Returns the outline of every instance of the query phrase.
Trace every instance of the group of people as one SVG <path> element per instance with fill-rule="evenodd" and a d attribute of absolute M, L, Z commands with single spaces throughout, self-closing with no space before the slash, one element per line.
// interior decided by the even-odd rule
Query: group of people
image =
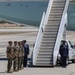
<path fill-rule="evenodd" d="M 21 69 L 22 69 L 22 68 L 27 66 L 27 60 L 29 53 L 29 46 L 30 45 L 26 44 L 26 40 L 22 40 L 24 41 L 13 41 L 15 42 L 9 41 L 8 44 L 6 51 L 8 61 L 7 68 L 7 73 L 10 73 L 11 72 L 11 68 L 13 64 L 13 71 L 17 71 Z"/>

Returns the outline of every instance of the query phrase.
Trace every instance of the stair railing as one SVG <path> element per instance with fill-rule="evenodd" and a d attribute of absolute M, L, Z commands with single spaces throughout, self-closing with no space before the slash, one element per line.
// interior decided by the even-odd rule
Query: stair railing
<path fill-rule="evenodd" d="M 63 36 L 64 29 L 66 21 L 65 15 L 67 12 L 68 7 L 69 3 L 69 0 L 66 0 L 66 2 L 64 10 L 60 24 L 60 25 L 57 37 L 54 49 L 53 58 L 53 65 L 56 65 L 57 58 L 59 51 L 61 40 Z"/>
<path fill-rule="evenodd" d="M 45 16 L 45 12 L 43 12 L 42 20 L 41 21 L 39 29 L 35 43 L 33 53 L 33 65 L 35 65 L 36 57 L 38 52 L 38 48 L 39 49 L 42 38 L 43 30 L 43 25 Z"/>
<path fill-rule="evenodd" d="M 48 7 L 46 13 L 45 19 L 44 22 L 43 29 L 45 29 L 45 27 L 48 21 L 50 12 L 51 10 L 52 5 L 53 1 L 54 0 L 49 0 Z"/>

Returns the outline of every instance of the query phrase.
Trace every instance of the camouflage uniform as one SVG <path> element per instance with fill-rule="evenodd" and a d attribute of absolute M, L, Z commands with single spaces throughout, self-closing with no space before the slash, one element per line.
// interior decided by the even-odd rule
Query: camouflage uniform
<path fill-rule="evenodd" d="M 12 65 L 13 53 L 13 49 L 12 45 L 8 45 L 7 48 L 6 52 L 8 60 L 7 68 L 7 72 L 10 72 Z M 7 42 L 12 44 L 12 42 L 11 41 Z"/>
<path fill-rule="evenodd" d="M 21 43 L 21 68 L 23 66 L 24 56 L 24 51 L 23 40 Z"/>
<path fill-rule="evenodd" d="M 18 70 L 18 47 L 19 46 L 15 45 L 13 47 L 14 56 L 13 65 L 13 70 L 16 71 Z M 16 41 L 16 43 L 17 43 L 17 42 Z"/>
<path fill-rule="evenodd" d="M 21 47 L 21 67 L 22 67 L 24 59 L 24 49 L 22 45 Z"/>
<path fill-rule="evenodd" d="M 18 60 L 18 69 L 21 69 L 21 55 L 22 57 L 21 52 L 21 44 L 22 43 L 18 42 L 18 51 L 19 49 L 18 55 L 19 53 Z"/>

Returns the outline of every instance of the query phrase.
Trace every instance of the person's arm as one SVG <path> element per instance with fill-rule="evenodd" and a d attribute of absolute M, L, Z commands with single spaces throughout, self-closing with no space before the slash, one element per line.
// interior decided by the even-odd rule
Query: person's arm
<path fill-rule="evenodd" d="M 28 54 L 29 56 L 29 52 L 30 48 L 29 50 L 29 44 L 28 47 Z"/>
<path fill-rule="evenodd" d="M 69 49 L 67 44 L 67 57 L 69 54 Z"/>

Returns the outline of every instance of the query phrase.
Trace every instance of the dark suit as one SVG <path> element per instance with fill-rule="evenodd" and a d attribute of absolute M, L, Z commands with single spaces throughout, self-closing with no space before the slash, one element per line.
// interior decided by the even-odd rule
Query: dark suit
<path fill-rule="evenodd" d="M 61 56 L 61 63 L 62 67 L 66 67 L 66 61 L 68 57 L 68 45 L 62 44 L 60 47 L 60 51 L 59 52 Z"/>
<path fill-rule="evenodd" d="M 25 44 L 27 45 L 24 45 L 24 61 L 23 66 L 26 67 L 27 65 L 27 60 L 29 53 L 29 45 Z"/>

